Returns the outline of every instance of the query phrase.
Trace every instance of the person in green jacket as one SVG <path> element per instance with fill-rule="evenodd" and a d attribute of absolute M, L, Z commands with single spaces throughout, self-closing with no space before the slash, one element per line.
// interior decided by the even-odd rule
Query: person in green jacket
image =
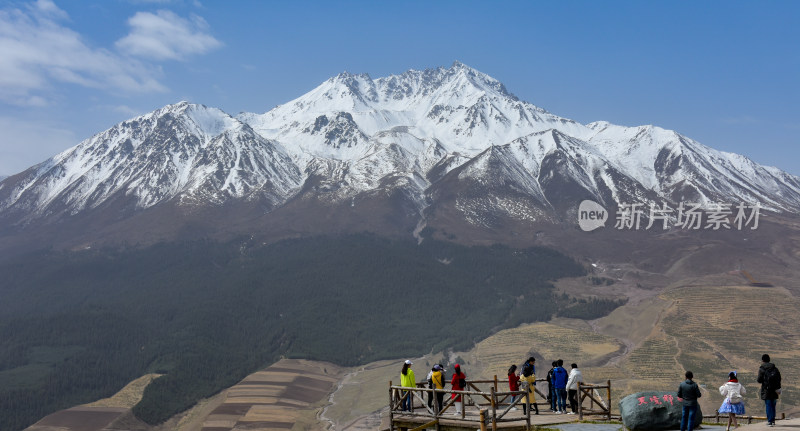
<path fill-rule="evenodd" d="M 415 388 L 416 384 L 414 372 L 410 366 L 413 364 L 411 360 L 406 360 L 401 371 L 401 386 Z M 412 411 L 412 391 L 404 391 L 403 395 L 402 408 L 403 411 Z"/>

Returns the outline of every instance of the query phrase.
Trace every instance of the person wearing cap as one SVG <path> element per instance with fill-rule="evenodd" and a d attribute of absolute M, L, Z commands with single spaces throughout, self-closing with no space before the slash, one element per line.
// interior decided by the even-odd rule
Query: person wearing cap
<path fill-rule="evenodd" d="M 440 364 L 434 365 L 434 370 L 431 376 L 431 380 L 433 384 L 433 389 L 444 389 L 444 375 L 443 368 Z M 435 411 L 441 411 L 443 404 L 444 392 L 436 392 L 437 410 Z"/>
<path fill-rule="evenodd" d="M 454 368 L 454 372 L 451 381 L 452 390 L 457 391 L 461 391 L 465 390 L 466 384 L 466 376 L 461 369 L 460 364 L 455 364 Z M 461 395 L 453 393 L 450 397 L 455 400 L 456 410 L 455 415 L 460 415 L 462 411 L 463 407 L 463 399 Z"/>
<path fill-rule="evenodd" d="M 415 388 L 416 384 L 414 372 L 410 367 L 413 363 L 409 360 L 406 360 L 403 365 L 401 372 L 401 386 Z M 412 397 L 413 395 L 411 391 L 404 391 L 402 405 L 402 411 L 412 411 Z"/>
<path fill-rule="evenodd" d="M 728 376 L 729 380 L 719 388 L 720 394 L 725 398 L 721 406 L 718 411 L 719 414 L 728 413 L 728 423 L 726 431 L 730 431 L 731 425 L 738 428 L 737 415 L 745 415 L 744 400 L 743 396 L 746 392 L 745 387 L 738 382 L 737 371 L 731 371 Z"/>

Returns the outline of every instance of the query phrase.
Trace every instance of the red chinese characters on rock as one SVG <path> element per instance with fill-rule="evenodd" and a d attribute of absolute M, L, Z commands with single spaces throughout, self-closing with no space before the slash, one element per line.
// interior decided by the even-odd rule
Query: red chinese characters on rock
<path fill-rule="evenodd" d="M 662 399 L 664 403 L 669 403 L 670 405 L 674 405 L 674 401 L 681 402 L 683 401 L 683 399 L 669 394 L 664 394 L 659 400 L 659 396 L 655 395 L 650 397 L 649 399 L 645 397 L 638 397 L 638 406 L 646 405 L 651 404 L 659 405 L 663 404 Z"/>

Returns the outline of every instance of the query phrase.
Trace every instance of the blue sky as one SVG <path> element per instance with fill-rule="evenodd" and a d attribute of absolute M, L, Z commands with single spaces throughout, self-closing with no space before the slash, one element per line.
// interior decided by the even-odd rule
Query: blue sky
<path fill-rule="evenodd" d="M 0 175 L 17 173 L 123 120 L 181 100 L 218 107 L 232 114 L 242 111 L 263 112 L 299 96 L 341 71 L 381 76 L 430 67 L 449 66 L 456 59 L 499 80 L 518 97 L 559 115 L 585 123 L 601 120 L 628 126 L 651 124 L 675 130 L 716 149 L 744 154 L 754 160 L 800 176 L 800 25 L 800 1 L 724 2 L 554 1 L 550 2 L 226 1 L 159 0 L 0 1 Z"/>

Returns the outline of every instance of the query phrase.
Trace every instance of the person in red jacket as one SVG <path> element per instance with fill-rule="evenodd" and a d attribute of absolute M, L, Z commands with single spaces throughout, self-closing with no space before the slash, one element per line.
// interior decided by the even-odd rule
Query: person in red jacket
<path fill-rule="evenodd" d="M 466 384 L 466 376 L 461 369 L 459 364 L 455 364 L 454 369 L 455 369 L 451 380 L 452 390 L 462 391 L 465 390 Z M 452 396 L 455 400 L 456 410 L 455 415 L 459 415 L 462 413 L 463 405 L 463 400 L 461 394 L 452 394 Z"/>
<path fill-rule="evenodd" d="M 509 391 L 520 391 L 519 387 L 520 377 L 516 373 L 517 366 L 512 364 L 508 371 Z M 520 395 L 511 395 L 511 404 L 513 404 Z M 512 407 L 512 410 L 517 410 L 517 407 Z"/>

